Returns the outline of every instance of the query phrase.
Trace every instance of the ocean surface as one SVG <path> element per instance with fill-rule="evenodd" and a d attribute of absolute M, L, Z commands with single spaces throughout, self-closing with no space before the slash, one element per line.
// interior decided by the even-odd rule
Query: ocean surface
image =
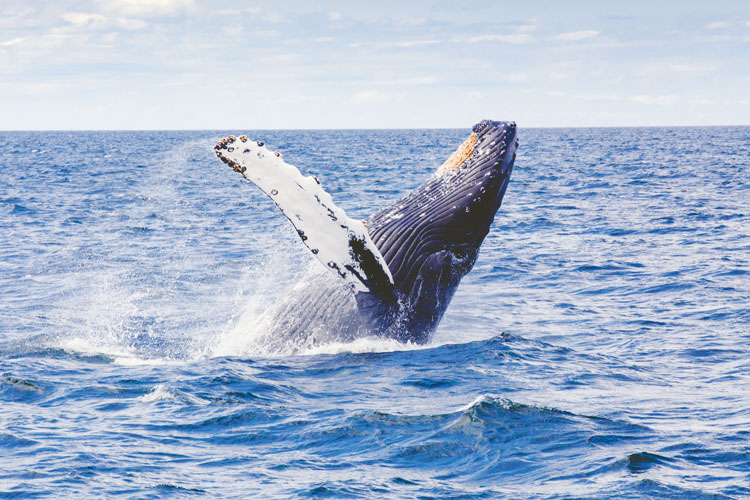
<path fill-rule="evenodd" d="M 526 129 L 519 125 L 520 148 L 510 187 L 473 270 L 464 280 L 428 346 L 373 339 L 323 345 L 301 355 L 265 355 L 252 348 L 258 317 L 316 263 L 271 201 L 216 159 L 211 148 L 222 136 L 244 132 L 276 149 L 306 174 L 315 174 L 348 215 L 363 218 L 423 182 L 468 134 L 468 130 L 114 132 L 0 132 L 0 498 L 509 498 L 513 499 L 634 498 L 750 499 L 750 127 Z"/>

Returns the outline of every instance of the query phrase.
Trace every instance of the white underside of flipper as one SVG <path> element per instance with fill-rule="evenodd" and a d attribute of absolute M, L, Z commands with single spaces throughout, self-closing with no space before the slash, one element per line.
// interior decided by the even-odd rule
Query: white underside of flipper
<path fill-rule="evenodd" d="M 393 280 L 384 258 L 369 236 L 363 222 L 348 217 L 344 210 L 335 205 L 330 194 L 326 192 L 314 176 L 303 176 L 296 167 L 283 161 L 280 154 L 270 150 L 261 142 L 250 141 L 244 135 L 237 138 L 231 136 L 217 143 L 215 149 L 217 156 L 245 178 L 254 183 L 273 200 L 294 226 L 303 242 L 320 262 L 346 282 L 354 292 L 381 292 L 393 288 Z"/>

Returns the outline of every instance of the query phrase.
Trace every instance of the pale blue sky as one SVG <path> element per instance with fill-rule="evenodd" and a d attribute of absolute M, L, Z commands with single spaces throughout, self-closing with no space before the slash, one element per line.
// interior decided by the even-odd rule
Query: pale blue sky
<path fill-rule="evenodd" d="M 0 0 L 0 129 L 211 129 L 467 127 L 483 117 L 517 121 L 521 127 L 561 126 L 750 124 L 750 1 L 534 2 L 377 1 L 373 2 L 331 1 L 327 2 L 160 0 L 59 0 L 52 2 Z"/>

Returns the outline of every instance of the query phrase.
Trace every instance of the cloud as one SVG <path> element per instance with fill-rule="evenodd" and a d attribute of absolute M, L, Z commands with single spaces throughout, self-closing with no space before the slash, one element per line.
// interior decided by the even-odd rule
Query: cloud
<path fill-rule="evenodd" d="M 277 11 L 268 11 L 258 7 L 248 7 L 246 8 L 235 8 L 221 9 L 215 12 L 222 17 L 230 17 L 235 18 L 239 21 L 243 20 L 247 15 L 256 16 L 272 24 L 278 24 L 284 22 L 286 19 L 282 13 Z M 185 7 L 192 6 L 194 0 L 183 0 Z"/>
<path fill-rule="evenodd" d="M 388 46 L 406 48 L 410 47 L 425 46 L 432 45 L 440 43 L 440 40 L 431 39 L 429 40 L 412 40 L 396 42 L 390 42 L 382 44 L 381 46 Z"/>
<path fill-rule="evenodd" d="M 98 26 L 106 24 L 107 18 L 101 14 L 76 12 L 69 12 L 62 15 L 61 18 L 77 27 Z"/>
<path fill-rule="evenodd" d="M 710 23 L 706 25 L 706 29 L 710 30 L 723 29 L 729 27 L 729 23 L 728 23 L 724 21 L 716 21 Z"/>
<path fill-rule="evenodd" d="M 348 45 L 353 48 L 371 45 L 380 48 L 390 48 L 388 47 L 407 48 L 434 45 L 442 42 L 441 40 L 433 39 L 427 40 L 411 40 L 388 42 L 373 43 L 373 44 L 362 42 L 355 42 Z"/>
<path fill-rule="evenodd" d="M 670 63 L 666 61 L 660 61 L 656 62 L 651 62 L 636 69 L 635 74 L 643 76 L 658 74 L 670 74 L 672 73 L 697 74 L 714 72 L 720 69 L 720 64 L 715 62 L 698 62 L 690 63 L 680 62 Z"/>
<path fill-rule="evenodd" d="M 440 80 L 437 76 L 433 75 L 426 75 L 424 76 L 419 76 L 403 78 L 398 78 L 386 80 L 379 80 L 373 83 L 379 85 L 431 85 L 436 83 Z"/>
<path fill-rule="evenodd" d="M 241 14 L 258 14 L 263 10 L 259 7 L 249 7 L 251 8 L 237 9 L 222 9 L 218 11 L 218 14 L 222 16 L 235 16 Z"/>
<path fill-rule="evenodd" d="M 30 96 L 34 97 L 41 96 L 48 96 L 54 92 L 59 91 L 62 86 L 57 82 L 52 83 L 48 82 L 41 83 L 37 82 L 26 82 L 20 85 L 12 84 L 0 84 L 0 87 L 4 93 L 26 96 Z"/>
<path fill-rule="evenodd" d="M 398 20 L 399 24 L 416 26 L 424 24 L 426 22 L 426 18 L 422 17 L 418 17 L 420 18 L 406 18 L 400 19 Z"/>
<path fill-rule="evenodd" d="M 257 60 L 263 63 L 271 63 L 276 64 L 293 62 L 299 60 L 299 55 L 294 53 L 275 53 L 277 54 L 263 55 L 258 57 Z"/>
<path fill-rule="evenodd" d="M 534 42 L 534 37 L 525 33 L 518 33 L 516 34 L 495 34 L 481 35 L 469 38 L 463 41 L 470 44 L 488 41 L 497 41 L 514 44 L 522 44 Z"/>
<path fill-rule="evenodd" d="M 340 21 L 342 18 L 342 16 L 340 12 L 332 11 L 328 13 L 328 16 L 329 20 L 334 21 Z"/>
<path fill-rule="evenodd" d="M 382 92 L 375 90 L 364 90 L 354 94 L 352 98 L 353 101 L 359 103 L 381 103 L 389 100 L 390 96 Z"/>
<path fill-rule="evenodd" d="M 673 105 L 678 100 L 678 96 L 673 94 L 667 95 L 660 95 L 656 96 L 644 95 L 639 95 L 631 96 L 630 99 L 631 101 L 636 102 L 647 105 L 654 105 L 668 107 Z"/>
<path fill-rule="evenodd" d="M 702 73 L 714 71 L 716 70 L 716 64 L 705 64 L 701 65 L 689 64 L 673 64 L 666 67 L 671 71 L 683 73 Z"/>
<path fill-rule="evenodd" d="M 559 34 L 552 37 L 551 39 L 555 40 L 564 41 L 576 41 L 594 37 L 600 34 L 600 31 L 596 30 L 580 30 L 582 31 L 568 32 Z"/>
<path fill-rule="evenodd" d="M 193 5 L 193 0 L 97 0 L 97 3 L 106 11 L 119 13 L 126 16 L 146 17 L 167 16 L 175 15 L 180 11 Z"/>
<path fill-rule="evenodd" d="M 137 30 L 145 28 L 148 24 L 144 21 L 140 19 L 124 18 L 125 17 L 108 18 L 100 14 L 92 13 L 73 12 L 63 13 L 61 17 L 76 28 L 81 29 L 102 29 L 115 25 L 127 30 Z"/>
<path fill-rule="evenodd" d="M 281 12 L 275 11 L 271 11 L 266 13 L 263 17 L 263 19 L 272 24 L 277 24 L 281 23 L 285 21 L 285 16 Z"/>
<path fill-rule="evenodd" d="M 575 73 L 567 71 L 553 71 L 555 70 L 546 72 L 546 76 L 551 79 L 556 80 L 563 80 L 570 79 L 575 77 Z"/>
<path fill-rule="evenodd" d="M 511 82 L 525 82 L 529 80 L 529 78 L 527 74 L 519 72 L 512 72 L 504 76 L 504 80 Z"/>
<path fill-rule="evenodd" d="M 24 41 L 24 38 L 15 38 L 7 41 L 1 42 L 0 43 L 0 47 L 9 47 L 20 44 Z"/>
<path fill-rule="evenodd" d="M 149 25 L 144 21 L 140 19 L 124 18 L 120 17 L 114 21 L 121 27 L 127 30 L 139 30 L 144 28 Z"/>
<path fill-rule="evenodd" d="M 618 94 L 604 92 L 600 93 L 582 93 L 570 94 L 569 96 L 571 99 L 585 101 L 616 101 L 619 99 L 617 95 Z"/>
<path fill-rule="evenodd" d="M 557 90 L 547 91 L 546 95 L 553 97 L 565 97 L 570 100 L 579 101 L 615 101 L 619 100 L 618 96 L 613 93 L 568 93 Z M 633 96 L 635 98 L 648 97 L 646 96 Z"/>
<path fill-rule="evenodd" d="M 539 26 L 536 19 L 532 19 L 525 24 L 519 26 L 515 29 L 519 32 L 531 32 L 537 30 Z"/>

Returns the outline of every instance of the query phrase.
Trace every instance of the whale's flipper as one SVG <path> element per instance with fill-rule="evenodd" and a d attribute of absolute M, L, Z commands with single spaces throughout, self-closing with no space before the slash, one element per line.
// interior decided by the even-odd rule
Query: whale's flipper
<path fill-rule="evenodd" d="M 370 237 L 363 223 L 350 217 L 340 208 L 335 205 L 330 195 L 321 186 L 319 181 L 313 176 L 303 176 L 297 168 L 283 161 L 280 154 L 270 150 L 261 142 L 250 141 L 244 135 L 237 138 L 231 136 L 219 142 L 214 148 L 218 157 L 247 179 L 253 182 L 273 200 L 294 226 L 303 242 L 320 262 L 345 281 L 358 296 L 367 296 L 385 304 L 395 303 L 395 290 L 392 277 L 384 258 Z"/>

